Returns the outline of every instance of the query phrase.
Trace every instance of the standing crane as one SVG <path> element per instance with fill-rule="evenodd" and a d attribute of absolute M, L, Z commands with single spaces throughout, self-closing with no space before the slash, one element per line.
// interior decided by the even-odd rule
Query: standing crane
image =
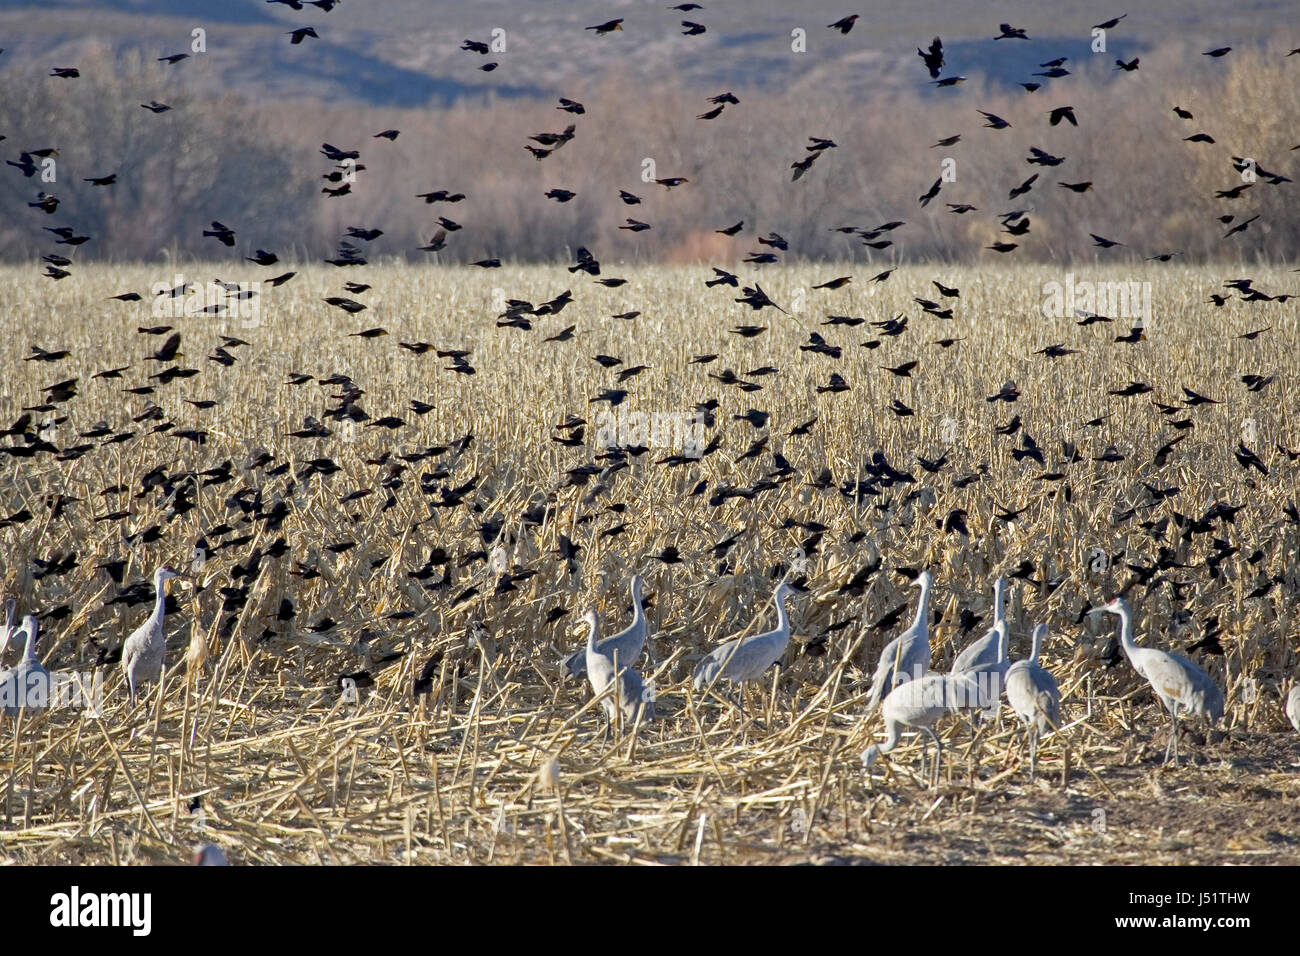
<path fill-rule="evenodd" d="M 1001 651 L 1005 636 L 1005 603 L 1006 581 L 999 577 L 994 584 L 994 620 L 988 631 L 980 638 L 970 644 L 956 656 L 950 669 L 950 674 L 979 669 L 983 665 L 996 664 L 1006 656 Z M 1004 626 L 1001 632 L 998 627 L 999 623 Z"/>
<path fill-rule="evenodd" d="M 952 668 L 949 676 L 965 679 L 956 685 L 970 692 L 958 703 L 961 710 L 992 711 L 995 716 L 1010 665 L 1009 654 L 1009 623 L 1004 619 L 998 621 L 985 637 L 992 639 L 991 652 L 982 652 L 972 665 L 964 669 Z"/>
<path fill-rule="evenodd" d="M 927 749 L 924 737 L 935 742 L 936 753 L 931 772 L 931 786 L 937 785 L 943 747 L 932 726 L 941 716 L 956 712 L 958 699 L 964 695 L 959 685 L 965 678 L 939 673 L 927 673 L 917 679 L 907 681 L 893 689 L 885 698 L 880 707 L 887 736 L 882 744 L 872 744 L 860 755 L 864 768 L 870 768 L 882 753 L 889 753 L 897 747 L 902 733 L 907 729 L 918 731 L 924 735 L 922 749 L 922 773 Z"/>
<path fill-rule="evenodd" d="M 1030 775 L 1032 781 L 1036 771 L 1036 752 L 1039 736 L 1060 726 L 1060 693 L 1058 683 L 1052 674 L 1037 662 L 1048 631 L 1047 625 L 1041 623 L 1033 630 L 1031 656 L 1011 664 L 1006 673 L 1005 688 L 1008 701 L 1019 719 L 1026 725 L 1030 758 Z"/>
<path fill-rule="evenodd" d="M 5 619 L 4 624 L 0 626 L 0 658 L 2 658 L 12 638 L 16 632 L 15 627 L 17 600 L 10 596 L 4 603 L 4 611 Z"/>
<path fill-rule="evenodd" d="M 131 700 L 134 705 L 137 684 L 157 682 L 161 679 L 166 649 L 164 622 L 166 600 L 165 582 L 180 575 L 167 565 L 156 568 L 154 579 L 156 596 L 154 609 L 150 617 L 127 638 L 123 645 L 121 662 L 128 684 Z"/>
<path fill-rule="evenodd" d="M 616 713 L 620 715 L 625 726 L 634 724 L 638 709 L 645 706 L 644 720 L 653 720 L 653 703 L 644 701 L 644 684 L 639 674 L 629 665 L 624 665 L 617 646 L 608 652 L 602 650 L 598 641 L 599 619 L 594 607 L 586 613 L 583 619 L 590 627 L 584 651 L 586 675 L 595 696 L 604 693 L 611 683 L 617 683 L 611 694 L 601 699 L 600 704 L 610 724 L 614 723 Z"/>
<path fill-rule="evenodd" d="M 923 570 L 912 583 L 920 589 L 917 609 L 912 625 L 901 635 L 888 643 L 883 650 L 874 675 L 867 702 L 867 716 L 873 713 L 883 698 L 893 690 L 899 679 L 909 680 L 916 674 L 924 673 L 929 667 L 931 652 L 928 629 L 928 601 L 933 582 L 931 574 Z"/>
<path fill-rule="evenodd" d="M 12 718 L 24 707 L 29 711 L 49 708 L 53 689 L 49 673 L 36 656 L 39 624 L 35 615 L 26 615 L 18 633 L 26 635 L 22 658 L 16 667 L 0 673 L 0 701 L 4 701 L 4 713 Z"/>
<path fill-rule="evenodd" d="M 598 648 L 601 654 L 612 658 L 616 649 L 620 663 L 630 666 L 640 658 L 648 633 L 648 629 L 644 613 L 641 594 L 643 583 L 642 575 L 636 574 L 631 580 L 630 585 L 633 607 L 633 619 L 628 628 L 601 640 Z M 563 661 L 567 672 L 574 679 L 580 679 L 585 676 L 587 667 L 585 649 L 579 649 Z"/>
<path fill-rule="evenodd" d="M 776 588 L 772 599 L 778 613 L 778 624 L 775 630 L 740 639 L 733 639 L 717 647 L 701 660 L 694 671 L 694 689 L 701 691 L 711 687 L 720 677 L 741 685 L 741 711 L 743 716 L 743 683 L 761 679 L 764 672 L 781 658 L 788 644 L 790 633 L 789 619 L 784 605 L 787 598 L 793 591 L 793 586 L 783 580 Z"/>
<path fill-rule="evenodd" d="M 1119 616 L 1121 623 L 1121 643 L 1133 667 L 1151 686 L 1171 715 L 1171 736 L 1166 748 L 1165 763 L 1169 761 L 1171 747 L 1175 766 L 1178 761 L 1178 716 L 1180 711 L 1204 716 L 1212 726 L 1224 716 L 1224 698 L 1221 690 L 1210 676 L 1197 665 L 1181 655 L 1152 648 L 1139 647 L 1133 640 L 1131 612 L 1124 598 L 1117 598 L 1098 609 Z"/>

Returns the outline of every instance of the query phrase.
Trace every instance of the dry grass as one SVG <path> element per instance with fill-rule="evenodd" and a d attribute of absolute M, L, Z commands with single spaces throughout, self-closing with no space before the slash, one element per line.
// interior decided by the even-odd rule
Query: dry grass
<path fill-rule="evenodd" d="M 1297 448 L 1294 304 L 1203 304 L 1235 270 L 1077 270 L 1077 279 L 1152 280 L 1155 321 L 1135 347 L 1112 342 L 1125 324 L 1080 326 L 1037 313 L 1048 269 L 903 268 L 881 286 L 861 274 L 842 292 L 802 291 L 852 268 L 821 267 L 758 273 L 765 289 L 795 316 L 742 312 L 729 288 L 703 289 L 701 270 L 605 267 L 631 282 L 611 291 L 553 269 L 466 270 L 371 267 L 367 313 L 347 318 L 319 301 L 340 291 L 341 272 L 312 267 L 266 298 L 257 328 L 211 318 L 157 319 L 105 296 L 172 280 L 171 268 L 86 268 L 62 284 L 33 279 L 31 269 L 0 271 L 0 299 L 13 332 L 0 343 L 0 422 L 10 423 L 54 381 L 81 378 L 50 440 L 64 448 L 99 418 L 142 434 L 71 461 L 7 458 L 0 511 L 34 516 L 0 530 L 5 592 L 43 613 L 67 605 L 70 615 L 45 623 L 40 654 L 50 668 L 87 669 L 145 617 L 146 607 L 105 606 L 117 589 L 97 564 L 122 558 L 128 584 L 169 560 L 205 590 L 175 589 L 182 611 L 169 619 L 168 681 L 133 711 L 116 667 L 108 667 L 102 720 L 66 708 L 5 723 L 3 854 L 14 862 L 182 862 L 200 839 L 222 844 L 233 862 L 779 862 L 828 859 L 915 862 L 1299 862 L 1295 741 L 1278 706 L 1297 669 L 1297 527 L 1280 510 L 1294 495 L 1296 468 L 1274 445 Z M 1066 728 L 1043 743 L 1038 783 L 1028 783 L 1009 714 L 978 733 L 945 721 L 948 778 L 936 791 L 923 787 L 910 743 L 865 778 L 857 757 L 880 726 L 862 722 L 864 678 L 893 629 L 867 628 L 913 594 L 892 568 L 927 565 L 936 574 L 934 664 L 942 668 L 966 639 L 957 624 L 962 607 L 987 615 L 991 579 L 1028 559 L 1036 569 L 1012 590 L 1012 657 L 1025 653 L 1034 621 L 1053 626 L 1044 657 L 1064 690 Z M 1159 769 L 1167 717 L 1131 668 L 1101 663 L 1110 630 L 1078 612 L 1130 583 L 1129 563 L 1149 566 L 1161 544 L 1176 549 L 1176 583 L 1131 588 L 1141 643 L 1185 648 L 1218 616 L 1225 656 L 1204 658 L 1229 699 L 1223 731 L 1183 741 L 1197 759 L 1178 769 Z M 673 449 L 654 448 L 622 470 L 570 488 L 564 474 L 598 452 L 549 442 L 566 413 L 593 418 L 588 399 L 614 380 L 588 357 L 598 351 L 654 367 L 631 382 L 627 408 L 674 413 L 716 396 L 721 450 L 683 468 L 654 464 Z M 606 739 L 588 690 L 563 680 L 557 660 L 581 640 L 572 625 L 593 601 L 613 627 L 626 621 L 626 580 L 646 572 L 660 720 Z M 827 524 L 791 609 L 798 640 L 746 711 L 688 691 L 692 662 L 730 633 L 774 618 L 767 598 L 807 532 L 785 520 Z M 129 422 L 146 403 L 91 373 L 127 363 L 126 385 L 142 384 L 160 340 L 134 330 L 165 321 L 184 332 L 182 365 L 203 371 L 150 395 L 178 425 L 209 431 L 204 447 Z M 337 390 L 285 385 L 289 371 L 351 375 L 371 416 L 402 415 L 411 425 L 304 440 L 286 437 Z M 237 467 L 232 482 L 193 490 L 194 509 L 176 517 L 160 491 L 138 497 L 141 477 L 159 465 L 175 480 L 261 447 L 295 466 L 278 479 Z M 751 407 L 771 411 L 770 438 L 797 473 L 754 497 L 709 504 L 718 486 L 751 486 L 773 471 L 771 454 L 736 462 L 757 432 L 730 417 Z M 859 500 L 809 484 L 824 465 L 843 486 L 877 449 L 918 480 Z M 578 301 L 527 332 L 495 327 L 494 289 L 539 303 L 569 286 Z M 1223 403 L 1190 410 L 1196 426 L 1160 470 L 1151 454 L 1174 434 L 1147 399 L 1180 402 L 1184 384 Z M 1198 517 L 1214 499 L 1246 506 L 1233 524 L 1185 542 L 1172 522 L 1162 540 L 1140 525 L 1179 513 Z M 228 497 L 250 483 L 293 509 L 278 532 L 228 506 Z M 865 350 L 872 327 L 819 327 L 826 313 L 884 318 L 911 315 L 908 332 Z M 409 464 L 399 487 L 379 488 L 399 454 L 469 433 L 470 448 Z M 474 349 L 472 378 L 398 348 L 398 340 Z M 1047 455 L 1047 468 L 1011 459 L 1014 441 L 992 431 L 1017 412 Z M 932 278 L 963 290 L 951 323 L 919 314 L 910 296 L 935 297 Z M 438 470 L 437 487 L 480 481 L 461 507 L 432 508 L 417 476 Z M 537 572 L 496 595 L 497 575 L 471 553 L 500 546 L 510 564 Z M 705 375 L 780 366 L 748 395 Z M 204 360 L 222 332 L 249 340 L 231 369 Z M 1231 455 L 1246 428 L 1270 474 L 1245 473 Z M 280 536 L 288 551 L 235 582 L 230 573 Z M 839 362 L 796 349 L 814 328 L 845 350 Z M 1211 536 L 1239 547 L 1214 580 L 1203 566 Z M 32 561 L 76 551 L 77 568 L 35 579 Z M 491 661 L 467 637 L 470 618 L 482 619 L 498 645 Z M 74 353 L 61 363 L 20 362 L 32 342 Z M 1295 279 L 1282 270 L 1253 269 L 1260 289 L 1291 290 Z M 884 563 L 858 597 L 838 589 L 877 557 Z M 341 467 L 334 476 L 297 477 L 305 461 L 326 454 Z M 435 546 L 452 558 L 424 581 L 409 577 Z M 584 547 L 573 574 L 553 552 L 563 534 Z M 1086 568 L 1090 549 L 1125 555 L 1102 576 Z M 337 677 L 365 670 L 358 702 L 343 701 Z M 1237 379 L 1246 371 L 1278 374 L 1263 392 L 1249 394 Z M 954 508 L 966 509 L 970 536 L 936 528 Z M 1157 386 L 1152 396 L 1106 397 L 1132 378 Z M 707 549 L 739 531 L 725 574 Z M 247 586 L 245 606 L 223 609 L 218 587 Z M 985 401 L 1011 378 L 1023 393 L 1015 405 Z M 1055 341 L 1083 351 L 1054 361 L 1032 352 Z M 897 380 L 876 366 L 921 360 L 911 379 Z M 539 526 L 519 518 L 546 495 L 554 505 Z M 754 340 L 725 332 L 750 320 L 772 328 Z M 814 392 L 835 370 L 852 386 L 842 394 Z M 801 645 L 846 618 L 814 658 Z M 46 494 L 84 498 L 55 519 Z M 948 466 L 931 476 L 914 459 L 948 453 Z M 686 560 L 670 567 L 648 557 L 671 544 Z M 1247 598 L 1263 573 L 1281 580 L 1264 598 Z M 1084 460 L 1062 466 L 1061 438 L 1077 443 Z M 952 478 L 984 466 L 985 480 L 957 489 Z M 413 697 L 413 682 L 431 660 L 429 694 Z M 1110 443 L 1128 458 L 1114 465 L 1092 461 Z M 1029 506 L 1014 525 L 998 522 L 995 509 Z M 479 525 L 498 515 L 505 530 L 484 542 Z M 1141 482 L 1181 492 L 1155 504 Z M 275 620 L 282 597 L 295 602 L 296 620 Z M 1274 330 L 1252 343 L 1232 336 L 1267 324 Z M 379 325 L 387 338 L 348 338 L 345 333 Z M 407 412 L 410 397 L 436 405 L 422 418 Z M 575 342 L 539 341 L 575 323 Z M 896 397 L 916 411 L 901 419 L 887 409 Z M 160 540 L 124 542 L 157 524 Z M 816 414 L 809 437 L 784 437 Z M 1062 483 L 1035 480 L 1044 470 L 1068 473 Z M 695 354 L 715 352 L 713 365 L 686 365 Z M 644 313 L 632 322 L 607 317 L 634 307 Z M 220 402 L 200 412 L 181 398 Z M 122 508 L 124 522 L 92 520 Z M 307 630 L 327 614 L 335 628 Z"/>

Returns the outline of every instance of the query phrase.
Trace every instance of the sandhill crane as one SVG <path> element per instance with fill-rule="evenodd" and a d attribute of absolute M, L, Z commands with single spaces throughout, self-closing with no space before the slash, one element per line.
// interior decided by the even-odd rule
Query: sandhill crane
<path fill-rule="evenodd" d="M 1177 740 L 1179 711 L 1203 715 L 1210 724 L 1218 723 L 1224 713 L 1224 696 L 1213 679 L 1194 663 L 1179 654 L 1137 646 L 1133 640 L 1131 612 L 1124 598 L 1116 598 L 1099 609 L 1119 616 L 1121 623 L 1121 643 L 1133 667 L 1151 686 L 1171 715 L 1171 737 L 1166 749 L 1165 762 L 1168 763 L 1171 747 L 1175 766 L 1178 761 Z"/>
<path fill-rule="evenodd" d="M 1006 656 L 1000 652 L 1003 639 L 998 630 L 998 625 L 1005 622 L 1005 603 L 1006 581 L 999 577 L 994 584 L 994 620 L 988 631 L 981 637 L 966 647 L 956 656 L 950 669 L 950 673 L 958 673 L 978 669 L 981 665 L 994 664 Z"/>
<path fill-rule="evenodd" d="M 644 647 L 648 632 L 641 596 L 643 577 L 638 574 L 631 579 L 630 588 L 633 605 L 633 619 L 628 628 L 599 641 L 598 649 L 603 656 L 612 657 L 616 650 L 620 664 L 630 666 L 638 660 Z M 586 673 L 585 649 L 579 649 L 563 661 L 567 672 L 572 678 L 581 679 Z"/>
<path fill-rule="evenodd" d="M 12 597 L 5 599 L 4 605 L 5 619 L 4 624 L 0 626 L 0 658 L 2 658 L 12 638 L 16 633 L 15 625 L 17 605 L 17 600 Z"/>
<path fill-rule="evenodd" d="M 718 646 L 700 661 L 694 672 L 694 686 L 697 691 L 710 687 L 719 676 L 737 684 L 760 679 L 765 671 L 780 659 L 788 644 L 790 633 L 789 619 L 784 604 L 786 599 L 793 591 L 793 586 L 784 581 L 777 586 L 772 599 L 778 613 L 778 624 L 775 630 L 740 639 L 734 639 Z"/>
<path fill-rule="evenodd" d="M 882 753 L 888 753 L 896 748 L 903 730 L 912 729 L 923 734 L 935 743 L 936 754 L 932 769 L 932 785 L 937 785 L 943 746 L 932 726 L 940 717 L 957 711 L 957 701 L 967 695 L 962 685 L 967 679 L 964 675 L 955 676 L 937 673 L 927 673 L 919 678 L 907 681 L 892 690 L 880 706 L 887 736 L 884 743 L 871 745 L 860 755 L 864 768 L 870 768 Z M 922 764 L 924 769 L 926 746 L 923 739 Z"/>
<path fill-rule="evenodd" d="M 0 698 L 4 703 L 4 711 L 7 716 L 15 717 L 24 706 L 29 711 L 49 708 L 51 702 L 52 690 L 50 674 L 36 656 L 39 624 L 35 616 L 27 614 L 18 633 L 25 635 L 25 644 L 22 658 L 17 666 L 4 672 L 0 679 Z"/>
<path fill-rule="evenodd" d="M 983 650 L 970 666 L 964 669 L 952 668 L 950 676 L 968 678 L 961 686 L 972 692 L 958 702 L 960 710 L 973 710 L 996 711 L 1010 665 L 1009 654 L 1009 623 L 1003 619 L 996 622 L 990 631 L 979 643 L 991 638 L 991 653 Z"/>
<path fill-rule="evenodd" d="M 611 695 L 601 699 L 600 704 L 610 723 L 614 723 L 616 711 L 620 714 L 625 726 L 631 726 L 635 721 L 638 709 L 643 705 L 643 681 L 631 666 L 625 666 L 616 647 L 608 653 L 603 652 L 598 640 L 599 618 L 594 608 L 585 613 L 583 620 L 589 625 L 588 637 L 584 650 L 586 675 L 594 694 L 599 695 L 615 680 L 617 667 L 617 683 Z M 653 702 L 644 702 L 645 709 L 644 720 L 653 720 Z"/>
<path fill-rule="evenodd" d="M 1060 726 L 1060 691 L 1056 680 L 1050 672 L 1038 664 L 1039 655 L 1048 631 L 1047 625 L 1039 623 L 1033 631 L 1031 657 L 1011 664 L 1006 674 L 1005 685 L 1007 699 L 1019 719 L 1027 726 L 1031 779 L 1035 776 L 1037 743 L 1040 735 Z"/>
<path fill-rule="evenodd" d="M 933 580 L 928 571 L 922 571 L 912 584 L 920 589 L 917 610 L 912 624 L 908 630 L 885 646 L 875 672 L 869 694 L 867 705 L 867 716 L 873 713 L 885 695 L 891 692 L 898 680 L 909 680 L 918 673 L 922 673 L 928 669 L 931 655 L 928 630 L 928 602 Z"/>
<path fill-rule="evenodd" d="M 123 646 L 121 662 L 128 684 L 131 700 L 134 704 L 137 684 L 155 682 L 161 678 L 166 650 L 164 624 L 165 607 L 166 603 L 165 582 L 180 575 L 167 565 L 157 568 L 154 577 L 156 596 L 154 609 L 150 617 L 127 638 Z"/>
<path fill-rule="evenodd" d="M 1287 698 L 1285 706 L 1285 712 L 1293 727 L 1300 732 L 1300 684 L 1293 686 Z"/>

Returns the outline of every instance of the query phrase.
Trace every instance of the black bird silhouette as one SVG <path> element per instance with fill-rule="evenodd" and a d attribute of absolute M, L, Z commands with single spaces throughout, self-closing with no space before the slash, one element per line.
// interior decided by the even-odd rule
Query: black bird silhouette
<path fill-rule="evenodd" d="M 1018 186 L 1009 191 L 1009 199 L 1014 199 L 1029 192 L 1038 178 L 1040 174 L 1034 174 Z"/>
<path fill-rule="evenodd" d="M 938 78 L 941 70 L 945 64 L 941 39 L 936 36 L 926 51 L 918 48 L 917 53 L 922 59 L 932 78 Z"/>

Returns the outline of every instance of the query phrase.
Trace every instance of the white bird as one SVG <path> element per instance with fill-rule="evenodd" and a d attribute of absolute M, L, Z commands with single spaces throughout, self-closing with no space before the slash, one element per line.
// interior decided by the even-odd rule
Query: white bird
<path fill-rule="evenodd" d="M 931 726 L 941 717 L 956 711 L 958 698 L 964 697 L 962 685 L 966 675 L 955 676 L 931 672 L 917 679 L 909 680 L 892 690 L 880 706 L 887 736 L 883 744 L 872 744 L 860 755 L 864 768 L 870 768 L 882 753 L 888 753 L 896 748 L 905 729 L 917 730 L 934 742 L 937 750 L 932 769 L 932 785 L 937 785 L 943 746 Z M 924 768 L 926 747 L 923 740 L 922 763 Z"/>
<path fill-rule="evenodd" d="M 7 716 L 15 717 L 24 706 L 29 711 L 47 709 L 51 705 L 52 688 L 50 674 L 36 656 L 39 624 L 35 616 L 27 614 L 18 633 L 25 635 L 25 644 L 22 658 L 17 666 L 0 674 L 0 701 L 4 701 L 4 711 Z"/>
<path fill-rule="evenodd" d="M 1036 767 L 1036 751 L 1039 736 L 1060 727 L 1060 693 L 1058 683 L 1052 674 L 1038 663 L 1039 654 L 1048 631 L 1047 624 L 1038 624 L 1033 632 L 1031 656 L 1011 664 L 1006 675 L 1005 688 L 1008 701 L 1016 715 L 1027 728 L 1030 757 L 1030 774 L 1032 780 Z"/>
<path fill-rule="evenodd" d="M 950 669 L 950 673 L 959 673 L 963 671 L 976 670 L 982 665 L 995 664 L 1004 657 L 1000 651 L 1003 639 L 998 630 L 998 624 L 1005 624 L 1005 602 L 1006 580 L 999 577 L 994 583 L 994 620 L 988 631 L 980 638 L 970 644 L 957 655 Z"/>
<path fill-rule="evenodd" d="M 1133 640 L 1131 612 L 1125 600 L 1118 597 L 1099 609 L 1117 615 L 1121 621 L 1121 643 L 1133 667 L 1151 686 L 1171 715 L 1172 730 L 1165 756 L 1167 764 L 1171 746 L 1175 765 L 1178 760 L 1177 744 L 1178 716 L 1180 711 L 1205 716 L 1210 724 L 1218 723 L 1224 713 L 1224 696 L 1214 680 L 1197 665 L 1179 654 L 1137 646 Z"/>
<path fill-rule="evenodd" d="M 867 716 L 873 713 L 885 695 L 891 692 L 899 679 L 908 680 L 928 670 L 931 654 L 928 630 L 928 602 L 933 580 L 928 571 L 922 571 L 912 583 L 921 590 L 917 610 L 912 624 L 909 629 L 886 645 L 877 666 L 870 689 L 867 705 Z"/>
<path fill-rule="evenodd" d="M 783 581 L 777 586 L 772 599 L 778 613 L 778 623 L 775 630 L 740 639 L 733 639 L 715 648 L 699 662 L 694 672 L 694 688 L 699 691 L 711 686 L 720 677 L 739 684 L 761 678 L 766 670 L 780 659 L 788 645 L 790 634 L 789 619 L 784 605 L 787 598 L 793 591 L 792 585 Z"/>
<path fill-rule="evenodd" d="M 154 610 L 148 619 L 124 641 L 121 662 L 128 684 L 132 703 L 134 704 L 137 684 L 157 682 L 162 676 L 166 647 L 164 620 L 166 600 L 165 582 L 180 575 L 165 564 L 157 569 L 154 576 L 156 595 Z"/>
<path fill-rule="evenodd" d="M 644 684 L 641 678 L 630 665 L 625 665 L 617 648 L 607 654 L 603 652 L 598 641 L 599 619 L 596 611 L 592 608 L 583 617 L 589 628 L 588 638 L 583 652 L 585 657 L 587 678 L 595 696 L 602 694 L 611 683 L 617 681 L 616 686 L 611 694 L 600 701 L 601 707 L 610 723 L 614 723 L 616 711 L 621 715 L 624 725 L 629 727 L 634 724 L 638 709 L 644 705 L 644 720 L 653 720 L 653 702 L 643 701 Z"/>
<path fill-rule="evenodd" d="M 1300 732 L 1300 684 L 1296 684 L 1290 691 L 1285 706 L 1285 712 L 1293 727 Z"/>
<path fill-rule="evenodd" d="M 640 658 L 647 637 L 648 629 L 642 605 L 641 591 L 644 579 L 638 574 L 631 579 L 630 588 L 633 604 L 633 619 L 628 628 L 601 640 L 597 648 L 601 654 L 611 657 L 617 651 L 620 664 L 632 665 Z M 569 675 L 580 680 L 586 673 L 585 649 L 580 649 L 565 659 L 564 664 Z"/>

